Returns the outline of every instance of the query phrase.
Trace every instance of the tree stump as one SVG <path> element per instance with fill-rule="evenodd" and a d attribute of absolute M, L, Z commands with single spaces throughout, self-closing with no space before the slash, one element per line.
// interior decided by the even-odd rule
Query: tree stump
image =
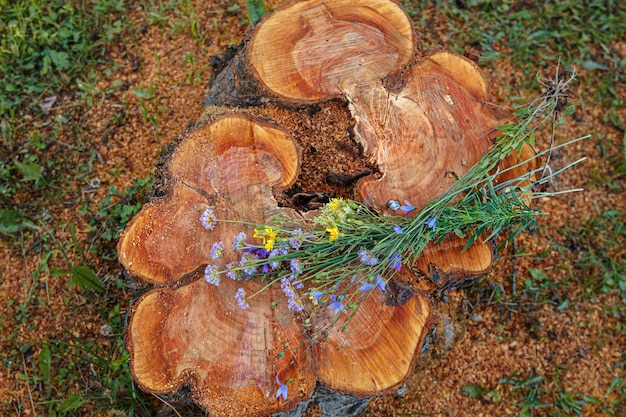
<path fill-rule="evenodd" d="M 253 224 L 271 224 L 277 215 L 295 225 L 307 225 L 316 211 L 301 212 L 289 200 L 288 190 L 302 178 L 303 147 L 313 145 L 296 141 L 302 125 L 311 124 L 311 109 L 324 103 L 351 118 L 352 141 L 361 147 L 363 168 L 374 166 L 376 172 L 361 175 L 343 191 L 382 215 L 393 212 L 390 201 L 409 202 L 418 209 L 439 196 L 483 156 L 492 143 L 501 120 L 487 107 L 488 85 L 474 62 L 445 51 L 421 52 L 416 47 L 416 35 L 407 15 L 395 2 L 387 0 L 313 0 L 284 4 L 254 26 L 211 85 L 203 119 L 175 140 L 160 167 L 165 194 L 148 203 L 124 230 L 118 246 L 119 259 L 129 276 L 155 287 L 134 302 L 127 331 L 132 373 L 144 391 L 168 394 L 188 384 L 194 400 L 213 416 L 260 416 L 287 411 L 310 399 L 317 387 L 363 398 L 395 392 L 404 384 L 434 323 L 433 296 L 489 272 L 494 260 L 492 244 L 478 242 L 462 252 L 468 238 L 448 237 L 437 245 L 429 245 L 419 259 L 396 274 L 385 290 L 367 297 L 349 319 L 307 306 L 295 313 L 289 309 L 279 283 L 270 284 L 254 279 L 239 280 L 221 279 L 217 273 L 240 261 L 239 238 Z M 236 300 L 239 289 L 255 295 L 242 310 Z M 317 183 L 305 192 L 334 194 L 327 184 Z M 525 155 L 511 157 L 502 163 L 511 167 Z"/>

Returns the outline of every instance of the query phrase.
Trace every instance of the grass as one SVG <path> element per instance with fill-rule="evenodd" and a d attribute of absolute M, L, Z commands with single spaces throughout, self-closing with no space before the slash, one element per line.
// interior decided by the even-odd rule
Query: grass
<path fill-rule="evenodd" d="M 501 378 L 496 386 L 492 388 L 486 387 L 481 384 L 471 384 L 463 387 L 462 392 L 467 396 L 485 403 L 506 403 L 515 408 L 516 412 L 505 415 L 509 417 L 530 417 L 540 415 L 559 417 L 569 417 L 585 415 L 586 408 L 592 405 L 596 405 L 602 415 L 617 415 L 620 405 L 619 400 L 606 401 L 606 399 L 611 390 L 621 390 L 623 396 L 625 392 L 624 378 L 615 378 L 604 396 L 600 398 L 591 397 L 579 392 L 571 392 L 566 388 L 567 383 L 560 372 L 556 372 L 552 375 L 541 375 L 532 370 L 523 374 L 516 372 L 509 376 Z"/>
<path fill-rule="evenodd" d="M 619 93 L 615 86 L 625 81 L 626 60 L 614 47 L 615 41 L 622 36 L 626 19 L 626 10 L 618 0 L 581 2 L 573 0 L 563 1 L 550 0 L 543 3 L 541 7 L 527 7 L 524 2 L 512 0 L 497 1 L 489 0 L 472 0 L 460 3 L 452 0 L 434 2 L 404 0 L 404 5 L 421 27 L 427 28 L 424 38 L 425 46 L 446 44 L 460 52 L 478 53 L 480 57 L 479 63 L 488 66 L 499 59 L 509 61 L 529 76 L 521 82 L 534 83 L 533 74 L 561 63 L 567 69 L 573 66 L 585 70 L 584 83 L 595 86 L 594 98 L 614 107 L 624 107 L 626 103 L 623 93 Z"/>
<path fill-rule="evenodd" d="M 129 95 L 139 103 L 138 115 L 158 133 L 167 114 L 157 93 L 158 77 L 127 89 L 119 81 L 100 91 L 98 80 L 115 78 L 118 66 L 108 58 L 111 46 L 124 44 L 136 49 L 140 28 L 129 24 L 130 4 L 120 0 L 81 1 L 0 0 L 0 220 L 0 245 L 24 264 L 17 277 L 3 277 L 3 286 L 16 282 L 18 289 L 0 316 L 0 362 L 7 375 L 16 375 L 23 392 L 7 386 L 0 410 L 8 414 L 63 416 L 99 412 L 128 415 L 152 415 L 162 402 L 143 395 L 133 382 L 123 341 L 126 310 L 134 294 L 129 292 L 115 260 L 115 247 L 119 232 L 145 202 L 151 179 L 138 179 L 127 188 L 113 184 L 100 193 L 98 156 L 86 125 L 90 107 L 116 96 L 121 106 L 111 123 L 122 125 L 130 116 Z M 593 144 L 597 160 L 590 170 L 590 189 L 620 198 L 625 191 L 626 153 L 626 121 L 623 117 L 626 60 L 614 46 L 623 35 L 626 8 L 617 1 L 548 1 L 544 7 L 524 7 L 524 1 L 403 1 L 406 8 L 419 25 L 428 29 L 421 38 L 425 46 L 444 45 L 463 52 L 477 50 L 481 65 L 488 69 L 505 62 L 525 75 L 512 95 L 526 96 L 537 86 L 533 73 L 552 70 L 559 61 L 566 67 L 578 67 L 585 90 L 582 109 L 602 105 L 605 127 L 614 133 L 598 135 Z M 478 284 L 482 305 L 498 305 L 518 315 L 548 305 L 564 315 L 600 299 L 608 317 L 618 320 L 625 315 L 626 282 L 624 208 L 599 205 L 589 218 L 569 222 L 556 230 L 538 230 L 548 249 L 543 253 L 525 253 L 526 248 L 517 248 L 518 259 L 532 258 L 531 267 L 517 272 L 517 286 Z M 509 404 L 519 415 L 582 415 L 592 405 L 604 415 L 617 415 L 626 395 L 623 355 L 622 362 L 604 364 L 614 370 L 614 377 L 607 381 L 605 395 L 593 396 L 574 390 L 557 371 L 539 373 L 522 368 L 493 385 L 479 383 L 461 388 L 465 395 L 478 401 Z M 135 5 L 143 9 L 143 25 L 165 28 L 172 37 L 189 36 L 204 52 L 212 25 L 199 18 L 199 3 L 188 0 L 141 0 Z M 259 19 L 267 10 L 262 1 L 247 0 L 245 11 L 241 2 L 222 2 L 242 27 Z M 187 74 L 182 83 L 202 86 L 208 73 L 198 55 L 180 57 Z M 76 335 L 73 323 L 50 303 L 57 296 L 74 321 L 92 321 L 96 329 L 91 334 Z M 51 328 L 40 322 L 42 314 L 65 327 Z M 617 338 L 625 329 L 616 325 L 607 333 Z M 563 260 L 562 264 L 549 264 L 554 252 Z M 565 277 L 557 284 L 554 274 Z M 530 325 L 528 335 L 538 334 Z M 163 58 L 154 52 L 155 62 Z"/>
<path fill-rule="evenodd" d="M 2 68 L 3 80 L 0 89 L 0 117 L 3 117 L 3 134 L 7 144 L 12 141 L 15 128 L 9 125 L 12 119 L 22 114 L 25 109 L 32 110 L 38 105 L 41 98 L 46 95 L 54 95 L 59 89 L 75 84 L 87 75 L 87 69 L 93 66 L 103 59 L 106 48 L 121 31 L 123 22 L 120 12 L 124 10 L 124 1 L 94 1 L 86 2 L 79 6 L 69 2 L 52 2 L 37 0 L 24 0 L 12 2 L 4 0 L 0 3 L 3 12 L 2 23 L 3 35 L 0 39 L 0 68 Z"/>

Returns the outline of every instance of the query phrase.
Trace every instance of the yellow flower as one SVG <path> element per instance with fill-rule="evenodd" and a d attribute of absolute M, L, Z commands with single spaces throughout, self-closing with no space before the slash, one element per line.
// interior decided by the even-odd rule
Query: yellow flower
<path fill-rule="evenodd" d="M 275 239 L 277 235 L 277 232 L 274 232 L 272 228 L 266 228 L 262 230 L 258 230 L 255 227 L 253 237 L 258 238 L 262 238 L 263 245 L 267 251 L 271 251 L 275 243 Z"/>
<path fill-rule="evenodd" d="M 330 242 L 336 241 L 338 239 L 339 231 L 337 226 L 335 226 L 331 228 L 326 228 L 326 231 L 330 234 L 329 239 Z"/>
<path fill-rule="evenodd" d="M 333 211 L 339 210 L 340 208 L 340 200 L 336 198 L 333 198 L 330 203 L 328 203 L 330 207 Z"/>
<path fill-rule="evenodd" d="M 264 239 L 265 248 L 268 252 L 272 250 L 275 243 L 275 238 L 277 233 L 272 231 L 272 229 L 267 229 L 268 231 L 268 235 L 266 236 L 267 240 Z"/>

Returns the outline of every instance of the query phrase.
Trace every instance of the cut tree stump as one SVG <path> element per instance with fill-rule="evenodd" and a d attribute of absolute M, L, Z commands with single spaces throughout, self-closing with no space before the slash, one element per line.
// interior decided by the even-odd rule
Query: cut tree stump
<path fill-rule="evenodd" d="M 165 194 L 146 205 L 125 229 L 117 247 L 120 261 L 130 277 L 155 286 L 134 303 L 126 334 L 133 376 L 145 392 L 170 393 L 187 384 L 195 401 L 213 416 L 261 416 L 287 411 L 308 400 L 319 390 L 364 398 L 397 392 L 411 372 L 435 320 L 433 300 L 442 291 L 458 286 L 490 271 L 494 260 L 492 243 L 476 243 L 463 253 L 466 239 L 450 236 L 438 245 L 429 245 L 415 264 L 405 266 L 389 283 L 387 293 L 367 297 L 349 320 L 335 317 L 330 310 L 306 308 L 298 314 L 288 309 L 278 282 L 250 299 L 247 311 L 238 307 L 235 292 L 243 287 L 248 295 L 259 292 L 267 282 L 222 279 L 217 287 L 202 278 L 209 263 L 224 271 L 241 253 L 230 249 L 238 234 L 248 230 L 245 223 L 271 224 L 277 214 L 295 225 L 306 225 L 316 212 L 299 213 L 284 194 L 301 178 L 304 151 L 315 144 L 296 142 L 302 125 L 311 125 L 309 109 L 332 100 L 342 102 L 352 120 L 352 140 L 361 147 L 363 164 L 376 166 L 376 172 L 360 178 L 353 187 L 353 198 L 382 214 L 391 213 L 389 201 L 409 201 L 418 209 L 438 197 L 485 154 L 503 120 L 489 109 L 487 83 L 474 62 L 445 51 L 421 52 L 416 47 L 416 35 L 407 15 L 393 0 L 314 0 L 286 3 L 255 25 L 222 71 L 214 77 L 202 120 L 175 140 L 160 168 Z M 219 221 L 207 230 L 199 220 L 208 208 Z M 523 155 L 506 158 L 502 167 L 514 165 L 533 150 L 526 148 Z M 326 184 L 319 184 L 305 192 L 330 194 Z M 225 254 L 217 261 L 211 251 L 222 242 Z M 285 399 L 278 390 L 283 384 L 289 388 Z M 290 131 L 280 126 L 296 126 Z"/>

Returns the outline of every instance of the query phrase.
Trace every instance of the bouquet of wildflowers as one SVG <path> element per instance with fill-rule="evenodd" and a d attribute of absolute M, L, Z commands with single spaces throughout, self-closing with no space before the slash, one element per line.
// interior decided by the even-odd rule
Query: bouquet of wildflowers
<path fill-rule="evenodd" d="M 311 224 L 293 226 L 293 219 L 274 217 L 270 225 L 249 224 L 258 243 L 250 243 L 249 237 L 243 232 L 235 237 L 229 249 L 240 252 L 240 261 L 230 263 L 221 272 L 214 264 L 206 267 L 205 278 L 208 283 L 219 286 L 221 274 L 233 280 L 258 279 L 267 283 L 260 292 L 279 282 L 291 310 L 299 312 L 308 307 L 327 308 L 335 315 L 355 309 L 362 298 L 372 291 L 385 291 L 388 281 L 404 267 L 413 264 L 429 242 L 437 243 L 450 234 L 468 238 L 465 250 L 477 240 L 488 241 L 507 230 L 506 242 L 534 224 L 537 217 L 546 213 L 532 206 L 532 200 L 578 190 L 543 192 L 552 178 L 582 160 L 577 161 L 554 173 L 548 166 L 551 151 L 586 138 L 579 138 L 561 145 L 552 145 L 546 150 L 535 154 L 531 159 L 544 158 L 545 164 L 514 179 L 498 182 L 498 176 L 528 163 L 524 161 L 503 170 L 498 168 L 501 161 L 513 152 L 520 152 L 525 144 L 534 145 L 534 134 L 540 126 L 549 123 L 552 129 L 562 122 L 559 118 L 562 111 L 570 115 L 574 108 L 562 108 L 569 84 L 575 77 L 568 79 L 544 84 L 548 89 L 528 106 L 515 113 L 520 122 L 500 127 L 501 134 L 487 154 L 445 193 L 419 210 L 408 201 L 388 201 L 388 206 L 395 215 L 382 215 L 353 200 L 333 199 L 321 208 Z M 242 310 L 249 307 L 247 300 L 256 294 L 247 294 L 242 287 L 234 296 Z M 210 230 L 217 220 L 208 209 L 199 220 Z M 222 242 L 213 245 L 216 258 L 225 250 Z"/>

